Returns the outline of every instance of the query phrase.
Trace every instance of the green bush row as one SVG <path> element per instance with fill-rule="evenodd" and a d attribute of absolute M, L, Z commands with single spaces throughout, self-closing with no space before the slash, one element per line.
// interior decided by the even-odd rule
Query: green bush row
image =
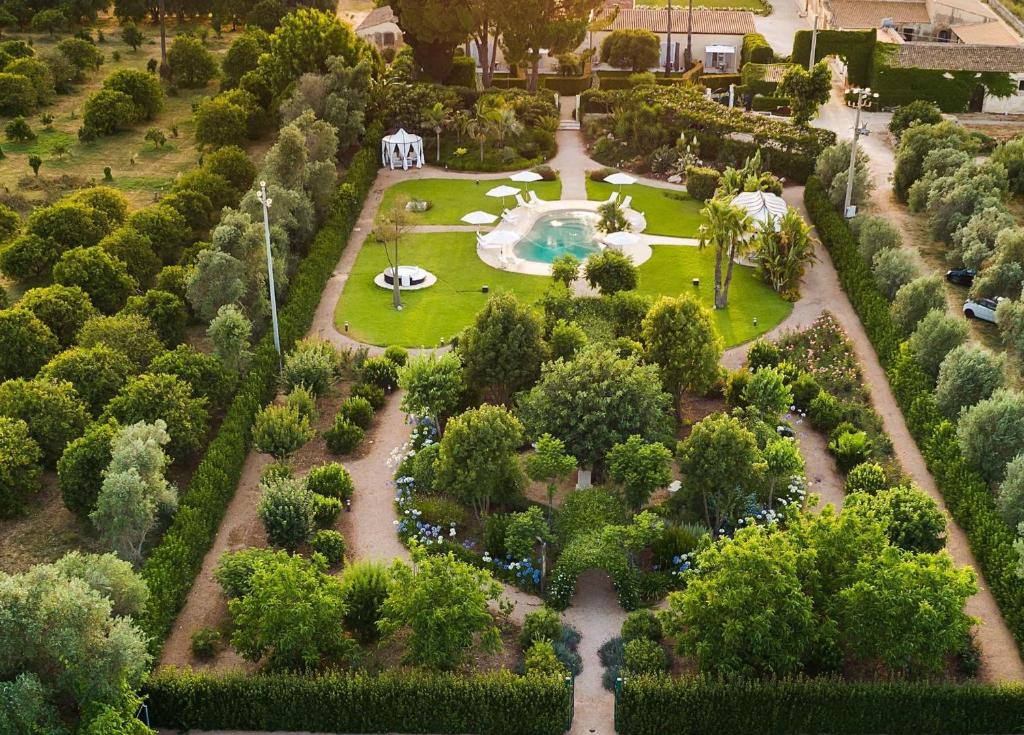
<path fill-rule="evenodd" d="M 743 68 L 747 63 L 768 64 L 774 62 L 774 51 L 765 37 L 759 33 L 752 33 L 743 35 L 740 64 Z"/>
<path fill-rule="evenodd" d="M 235 492 L 249 444 L 254 415 L 273 397 L 278 373 L 278 359 L 269 333 L 255 349 L 249 371 L 230 407 L 216 437 L 212 440 L 187 489 L 182 495 L 177 515 L 161 541 L 153 550 L 143 567 L 142 574 L 150 589 L 150 597 L 140 623 L 150 640 L 150 649 L 157 654 L 190 589 L 216 534 L 226 508 Z M 330 213 L 291 283 L 287 302 L 282 308 L 279 319 L 282 349 L 287 350 L 308 331 L 322 292 L 347 242 L 378 169 L 376 154 L 370 147 L 358 152 L 335 196 Z M 370 131 L 367 140 L 376 140 L 380 132 Z"/>
<path fill-rule="evenodd" d="M 577 95 L 581 93 L 586 89 L 590 88 L 592 84 L 592 77 L 588 75 L 586 76 L 573 76 L 569 77 L 557 76 L 549 76 L 543 77 L 543 88 L 556 92 L 562 95 Z"/>
<path fill-rule="evenodd" d="M 929 469 L 954 519 L 965 533 L 982 572 L 1019 647 L 1024 641 L 1024 588 L 1016 574 L 1017 555 L 1013 548 L 1014 534 L 998 513 L 993 496 L 981 475 L 963 458 L 953 424 L 941 417 L 936 407 L 930 381 L 913 359 L 899 348 L 899 332 L 891 317 L 887 301 L 879 291 L 868 266 L 857 251 L 855 240 L 845 221 L 831 206 L 820 181 L 812 176 L 805 190 L 805 203 L 820 238 L 830 252 L 842 284 L 887 372 L 894 394 L 903 411 L 909 429 L 921 449 Z"/>
<path fill-rule="evenodd" d="M 713 681 L 701 678 L 634 677 L 625 681 L 616 703 L 616 730 L 622 735 L 707 735 L 711 733 L 769 733 L 776 735 L 827 733 L 834 735 L 860 735 L 864 733 L 886 733 L 890 735 L 985 733 L 1019 733 L 1024 719 L 1024 686 L 1017 684 L 990 686 L 975 684 L 962 685 L 907 682 L 852 683 L 831 679 L 783 681 Z"/>
<path fill-rule="evenodd" d="M 572 709 L 572 688 L 558 677 L 522 677 L 506 672 L 464 676 L 443 673 L 407 672 L 379 675 L 331 673 L 320 676 L 232 674 L 221 676 L 165 668 L 153 676 L 144 688 L 154 726 L 171 729 L 224 729 L 254 731 L 297 731 L 363 733 L 460 733 L 538 735 L 556 735 L 565 731 Z"/>
<path fill-rule="evenodd" d="M 820 61 L 830 55 L 836 55 L 846 61 L 848 80 L 851 85 L 862 86 L 871 86 L 873 81 L 874 54 L 876 42 L 876 31 L 872 29 L 863 31 L 821 30 L 817 31 L 817 39 L 815 48 L 816 60 Z M 792 62 L 807 67 L 810 56 L 812 31 L 802 30 L 795 33 L 793 52 L 791 58 Z"/>

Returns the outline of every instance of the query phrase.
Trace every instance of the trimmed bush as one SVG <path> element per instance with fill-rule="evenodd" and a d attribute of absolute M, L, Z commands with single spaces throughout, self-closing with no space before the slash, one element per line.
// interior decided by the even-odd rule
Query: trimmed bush
<path fill-rule="evenodd" d="M 845 494 L 861 493 L 873 495 L 889 487 L 885 472 L 881 465 L 871 462 L 863 462 L 851 468 L 847 476 L 844 487 Z"/>
<path fill-rule="evenodd" d="M 626 642 L 641 638 L 659 642 L 663 636 L 661 623 L 653 611 L 642 609 L 629 613 L 621 628 L 621 637 Z"/>
<path fill-rule="evenodd" d="M 348 470 L 338 463 L 330 463 L 312 468 L 306 478 L 306 485 L 311 492 L 325 497 L 336 498 L 346 503 L 352 499 L 354 492 L 354 485 Z"/>
<path fill-rule="evenodd" d="M 666 670 L 668 665 L 665 649 L 657 642 L 648 638 L 636 638 L 625 642 L 624 649 L 623 669 L 631 676 L 649 674 L 657 674 Z"/>
<path fill-rule="evenodd" d="M 296 451 L 316 435 L 306 416 L 302 416 L 292 407 L 271 405 L 264 408 L 256 417 L 253 428 L 253 444 L 257 451 L 270 454 L 280 461 Z"/>
<path fill-rule="evenodd" d="M 361 442 L 364 436 L 363 430 L 339 413 L 332 427 L 324 433 L 327 449 L 333 454 L 348 454 L 354 451 Z"/>
<path fill-rule="evenodd" d="M 341 564 L 344 559 L 346 547 L 345 540 L 341 533 L 335 530 L 320 530 L 314 533 L 310 541 L 310 545 L 313 551 L 323 555 L 330 565 L 335 566 Z"/>
<path fill-rule="evenodd" d="M 331 527 L 342 510 L 342 502 L 336 498 L 319 495 L 313 493 L 313 519 L 314 525 L 318 528 L 325 529 Z"/>
<path fill-rule="evenodd" d="M 368 560 L 361 560 L 347 566 L 341 577 L 341 581 L 346 610 L 343 619 L 344 627 L 362 642 L 376 641 L 380 634 L 376 624 L 381 615 L 381 606 L 387 596 L 390 577 L 387 567 L 379 562 Z"/>
<path fill-rule="evenodd" d="M 398 366 L 385 356 L 366 359 L 360 371 L 362 382 L 376 387 L 387 393 L 393 392 L 398 386 Z"/>
<path fill-rule="evenodd" d="M 375 411 L 381 409 L 385 404 L 386 400 L 386 396 L 383 390 L 376 386 L 365 383 L 359 383 L 352 387 L 349 396 L 353 398 L 357 397 L 367 399 Z"/>
<path fill-rule="evenodd" d="M 395 345 L 391 345 L 386 348 L 383 356 L 400 368 L 405 366 L 408 360 L 408 352 L 405 348 Z"/>
<path fill-rule="evenodd" d="M 313 530 L 315 503 L 313 494 L 299 481 L 288 479 L 279 479 L 262 486 L 262 495 L 257 508 L 257 512 L 267 532 L 268 542 L 292 552 L 308 539 Z"/>
<path fill-rule="evenodd" d="M 713 197 L 721 181 L 721 173 L 714 169 L 705 167 L 687 166 L 685 171 L 686 175 L 686 186 L 688 194 L 694 199 L 701 202 L 705 202 Z"/>
<path fill-rule="evenodd" d="M 373 420 L 374 412 L 373 407 L 367 399 L 359 396 L 347 398 L 339 408 L 338 414 L 349 420 L 352 423 L 365 430 L 371 426 Z"/>
<path fill-rule="evenodd" d="M 316 396 L 324 395 L 336 379 L 339 367 L 339 356 L 333 345 L 323 340 L 300 340 L 292 351 L 286 355 L 281 376 L 282 385 L 288 391 L 298 385 L 303 385 Z"/>
<path fill-rule="evenodd" d="M 526 614 L 519 637 L 521 647 L 526 649 L 538 641 L 545 640 L 551 641 L 555 640 L 560 636 L 562 628 L 561 616 L 558 612 L 547 607 L 544 607 Z"/>
<path fill-rule="evenodd" d="M 190 645 L 190 649 L 193 655 L 198 659 L 204 661 L 210 660 L 215 656 L 221 645 L 221 637 L 220 632 L 213 628 L 205 627 L 194 631 L 191 637 Z"/>

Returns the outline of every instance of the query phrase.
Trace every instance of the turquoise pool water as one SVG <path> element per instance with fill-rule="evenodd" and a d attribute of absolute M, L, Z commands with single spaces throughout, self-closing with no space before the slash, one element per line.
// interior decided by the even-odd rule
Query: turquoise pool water
<path fill-rule="evenodd" d="M 550 263 L 561 255 L 570 254 L 582 261 L 599 250 L 596 232 L 599 217 L 594 211 L 580 210 L 563 210 L 542 215 L 537 219 L 529 231 L 513 248 L 514 253 L 518 258 L 535 262 Z"/>

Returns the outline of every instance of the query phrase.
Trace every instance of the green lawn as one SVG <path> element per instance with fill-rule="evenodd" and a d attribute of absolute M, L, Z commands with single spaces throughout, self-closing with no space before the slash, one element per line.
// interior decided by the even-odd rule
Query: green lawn
<path fill-rule="evenodd" d="M 561 183 L 557 181 L 542 181 L 527 185 L 504 180 L 482 180 L 478 181 L 459 179 L 416 179 L 402 182 L 391 187 L 385 193 L 380 212 L 388 212 L 398 198 L 427 200 L 433 205 L 426 213 L 410 213 L 410 223 L 416 225 L 461 225 L 461 216 L 479 209 L 499 216 L 503 209 L 503 200 L 485 196 L 486 192 L 499 185 L 507 185 L 522 189 L 526 199 L 526 188 L 536 191 L 541 199 L 556 200 L 561 197 Z M 515 199 L 511 197 L 504 200 L 504 207 L 515 208 Z"/>
<path fill-rule="evenodd" d="M 753 268 L 736 265 L 729 290 L 729 306 L 723 310 L 712 310 L 716 325 L 727 348 L 748 341 L 773 328 L 790 314 L 794 305 L 785 301 L 768 286 L 758 279 Z M 713 309 L 714 275 L 714 252 L 687 246 L 655 246 L 652 258 L 639 267 L 639 291 L 644 294 L 677 296 L 681 293 L 695 293 L 708 308 Z M 694 287 L 691 280 L 696 277 L 700 279 L 700 286 Z M 756 316 L 758 324 L 752 324 Z"/>
<path fill-rule="evenodd" d="M 618 190 L 620 200 L 629 195 L 633 196 L 632 208 L 645 213 L 647 224 L 646 233 L 684 237 L 696 237 L 700 221 L 701 203 L 689 197 L 685 192 L 681 192 L 636 184 L 620 187 L 587 179 L 587 193 L 589 199 L 602 201 L 607 199 L 613 191 Z"/>
<path fill-rule="evenodd" d="M 532 302 L 539 298 L 551 282 L 548 278 L 507 273 L 487 266 L 477 257 L 473 233 L 421 233 L 407 236 L 401 249 L 401 262 L 418 265 L 438 275 L 437 285 L 419 292 L 402 292 L 404 309 L 399 313 L 391 307 L 391 292 L 377 287 L 372 279 L 388 265 L 382 247 L 368 241 L 358 256 L 335 311 L 335 322 L 341 332 L 348 321 L 350 337 L 376 345 L 397 344 L 408 347 L 431 347 L 448 340 L 468 325 L 489 296 L 480 292 L 481 285 L 489 285 L 491 293 L 513 290 L 522 301 Z M 731 287 L 729 309 L 713 313 L 727 347 L 745 342 L 774 327 L 791 312 L 792 307 L 756 278 L 752 268 L 736 266 Z M 703 302 L 712 307 L 714 252 L 685 246 L 655 246 L 653 258 L 640 267 L 640 292 L 651 295 L 672 295 L 696 291 Z M 690 284 L 694 276 L 702 280 L 697 290 Z"/>
<path fill-rule="evenodd" d="M 346 321 L 350 324 L 349 334 L 360 341 L 381 345 L 396 344 L 408 347 L 435 347 L 443 338 L 446 342 L 467 326 L 489 297 L 480 291 L 481 286 L 488 285 L 491 293 L 514 290 L 520 299 L 531 302 L 539 298 L 550 283 L 550 278 L 507 273 L 490 267 L 477 257 L 474 233 L 423 233 L 406 236 L 400 249 L 401 263 L 419 265 L 439 277 L 434 286 L 419 292 L 402 292 L 403 310 L 399 312 L 392 309 L 392 293 L 375 285 L 372 279 L 388 265 L 382 246 L 369 241 L 364 245 L 355 262 L 335 311 L 335 323 L 342 332 Z"/>

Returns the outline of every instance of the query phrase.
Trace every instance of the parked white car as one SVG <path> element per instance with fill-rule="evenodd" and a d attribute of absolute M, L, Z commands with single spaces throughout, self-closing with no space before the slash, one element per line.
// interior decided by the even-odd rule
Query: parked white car
<path fill-rule="evenodd" d="M 996 309 L 1001 298 L 994 299 L 984 298 L 977 299 L 968 299 L 963 306 L 963 312 L 966 317 L 970 319 L 976 318 L 987 322 L 996 323 Z"/>

